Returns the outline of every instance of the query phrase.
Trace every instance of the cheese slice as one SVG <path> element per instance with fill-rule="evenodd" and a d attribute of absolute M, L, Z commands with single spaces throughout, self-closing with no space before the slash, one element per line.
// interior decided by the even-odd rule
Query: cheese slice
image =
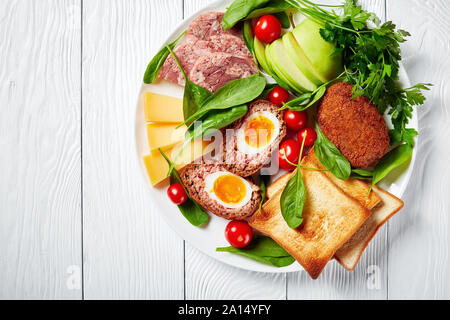
<path fill-rule="evenodd" d="M 153 150 L 150 155 L 144 157 L 144 162 L 146 166 L 150 180 L 153 186 L 158 184 L 167 178 L 167 174 L 169 169 L 169 166 L 164 158 L 158 150 Z M 175 169 L 179 170 L 211 151 L 211 148 L 209 148 L 210 142 L 201 140 L 197 140 L 190 143 L 183 151 L 177 160 L 175 165 Z M 183 144 L 179 144 L 173 148 L 163 151 L 168 158 L 172 161 L 176 158 Z"/>
<path fill-rule="evenodd" d="M 145 118 L 147 122 L 180 123 L 184 122 L 183 107 L 183 101 L 184 100 L 168 96 L 150 92 L 146 92 L 144 95 L 144 102 Z"/>
<path fill-rule="evenodd" d="M 166 149 L 170 148 L 174 146 L 183 142 L 187 128 L 188 127 L 184 126 L 177 128 L 178 124 L 169 124 L 153 123 L 147 125 L 147 131 L 148 143 L 151 151 L 159 148 Z"/>

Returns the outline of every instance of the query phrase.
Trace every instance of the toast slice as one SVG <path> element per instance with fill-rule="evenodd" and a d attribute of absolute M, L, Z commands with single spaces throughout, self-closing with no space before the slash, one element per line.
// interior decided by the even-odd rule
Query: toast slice
<path fill-rule="evenodd" d="M 400 210 L 403 208 L 404 204 L 401 200 L 384 190 L 376 186 L 375 186 L 374 191 L 381 199 L 383 203 L 374 209 L 373 208 L 373 213 L 356 233 L 336 252 L 335 257 L 338 262 L 347 270 L 352 271 L 355 269 L 360 259 L 363 252 L 382 225 Z"/>
<path fill-rule="evenodd" d="M 253 228 L 270 236 L 295 258 L 314 279 L 318 277 L 328 262 L 339 248 L 350 239 L 371 214 L 371 212 L 333 183 L 323 172 L 319 171 L 301 169 L 306 191 L 306 196 L 303 213 L 304 222 L 298 229 L 290 229 L 282 215 L 280 205 L 281 194 L 284 187 L 280 188 L 265 204 L 261 213 L 256 213 L 249 219 L 249 223 Z M 309 155 L 302 160 L 302 165 L 308 167 L 314 165 Z M 286 175 L 283 180 L 287 183 L 288 179 Z"/>
<path fill-rule="evenodd" d="M 354 198 L 369 210 L 374 208 L 381 203 L 381 198 L 374 192 L 369 193 L 370 186 L 366 183 L 360 180 L 356 179 L 341 180 L 328 171 L 322 172 L 335 184 L 350 196 Z M 293 173 L 287 173 L 275 181 L 267 188 L 266 196 L 268 200 L 279 191 L 283 189 L 293 175 Z M 323 165 L 319 162 L 312 148 L 308 155 L 310 167 L 318 169 L 324 169 Z"/>

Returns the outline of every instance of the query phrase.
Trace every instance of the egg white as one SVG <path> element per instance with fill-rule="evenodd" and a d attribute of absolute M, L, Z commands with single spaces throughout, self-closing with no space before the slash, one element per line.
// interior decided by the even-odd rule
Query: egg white
<path fill-rule="evenodd" d="M 236 208 L 240 208 L 244 206 L 251 200 L 252 196 L 252 188 L 250 184 L 247 180 L 243 178 L 226 171 L 219 171 L 208 175 L 205 179 L 205 190 L 209 197 L 219 203 L 226 208 L 230 208 L 234 209 Z M 224 175 L 232 175 L 239 178 L 244 182 L 246 191 L 245 192 L 245 197 L 240 203 L 236 204 L 229 204 L 224 202 L 218 198 L 214 191 L 214 184 L 217 178 Z"/>
<path fill-rule="evenodd" d="M 262 152 L 268 148 L 279 135 L 280 131 L 280 124 L 279 120 L 273 113 L 266 111 L 260 111 L 262 112 L 257 112 L 250 116 L 242 125 L 237 131 L 236 135 L 237 141 L 237 146 L 239 151 L 245 154 L 256 154 Z M 245 137 L 245 130 L 249 121 L 258 116 L 262 116 L 267 118 L 273 123 L 274 127 L 273 133 L 271 138 L 269 142 L 264 146 L 257 148 L 251 146 L 247 144 Z"/>

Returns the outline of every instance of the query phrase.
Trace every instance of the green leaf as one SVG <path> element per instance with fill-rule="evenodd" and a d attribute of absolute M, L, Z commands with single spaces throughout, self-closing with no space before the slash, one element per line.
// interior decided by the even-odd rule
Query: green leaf
<path fill-rule="evenodd" d="M 384 178 L 393 170 L 398 167 L 402 165 L 411 159 L 413 153 L 413 149 L 409 144 L 404 144 L 399 146 L 392 150 L 381 159 L 376 166 L 373 173 L 372 187 L 382 180 Z"/>
<path fill-rule="evenodd" d="M 271 265 L 277 267 L 285 267 L 290 265 L 295 262 L 295 259 L 273 240 L 271 238 L 264 236 L 257 236 L 255 235 L 250 245 L 244 248 L 240 249 L 233 247 L 216 248 L 216 252 L 227 252 L 237 254 L 251 259 L 260 262 Z"/>
<path fill-rule="evenodd" d="M 252 101 L 261 95 L 265 88 L 266 84 L 266 79 L 258 75 L 253 75 L 247 78 L 237 79 L 229 82 L 218 90 L 202 105 L 200 109 L 185 121 L 185 123 L 192 123 L 202 117 L 208 112 L 212 110 L 218 110 L 227 109 L 236 106 L 245 104 Z"/>
<path fill-rule="evenodd" d="M 223 28 L 226 30 L 230 29 L 236 25 L 240 21 L 246 18 L 249 14 L 251 12 L 265 5 L 270 0 L 235 0 L 230 6 L 227 10 L 223 18 L 222 23 Z"/>
<path fill-rule="evenodd" d="M 372 180 L 373 176 L 373 172 L 368 171 L 359 169 L 353 169 L 350 177 L 355 179 L 366 180 Z"/>
<path fill-rule="evenodd" d="M 150 62 L 146 70 L 144 77 L 144 83 L 149 84 L 153 83 L 157 77 L 159 72 L 167 58 L 170 52 L 169 51 L 166 46 L 160 50 L 154 57 Z M 185 30 L 177 39 L 168 45 L 171 49 L 173 49 L 181 38 L 183 37 L 186 32 Z"/>
<path fill-rule="evenodd" d="M 178 172 L 175 169 L 170 172 L 170 185 L 178 183 L 182 185 L 186 192 L 188 196 L 188 200 L 183 204 L 178 206 L 179 210 L 188 221 L 193 225 L 198 227 L 203 225 L 208 222 L 209 216 L 197 202 L 190 197 L 187 189 L 185 188 L 181 178 Z M 172 163 L 160 148 L 159 150 L 160 152 L 170 166 L 172 166 Z"/>
<path fill-rule="evenodd" d="M 288 10 L 292 8 L 292 5 L 291 5 L 284 0 L 271 0 L 263 7 L 259 9 L 254 10 L 245 18 L 247 19 L 251 19 L 255 18 L 260 17 L 267 14 L 274 14 L 287 11 Z M 289 25 L 286 27 L 282 25 L 283 28 L 289 28 L 290 26 L 290 22 L 289 20 Z"/>
<path fill-rule="evenodd" d="M 351 167 L 350 163 L 341 153 L 337 148 L 323 133 L 317 123 L 316 125 L 317 138 L 314 146 L 314 150 L 318 159 L 322 164 L 326 168 L 338 178 L 342 180 L 346 180 L 350 177 L 351 173 Z"/>
<path fill-rule="evenodd" d="M 260 183 L 261 197 L 261 201 L 259 205 L 259 209 L 258 212 L 261 213 L 262 207 L 263 204 L 266 198 L 267 190 L 268 185 L 269 187 L 270 181 L 270 176 L 268 175 L 261 175 L 260 178 Z"/>
<path fill-rule="evenodd" d="M 200 86 L 199 86 L 187 79 L 186 78 L 185 90 L 184 88 L 183 109 L 184 119 L 187 119 L 197 112 L 200 106 L 207 100 L 212 96 L 212 93 L 208 90 Z M 187 125 L 189 126 L 191 123 L 188 122 Z"/>
<path fill-rule="evenodd" d="M 287 185 L 281 194 L 280 203 L 282 215 L 284 219 L 290 228 L 296 228 L 300 226 L 303 222 L 303 214 L 302 216 L 306 195 L 306 189 L 302 178 L 300 165 L 301 157 L 299 159 L 296 173 L 289 181 Z M 306 140 L 306 136 L 305 134 L 302 144 L 300 154 L 301 155 L 303 154 L 304 144 Z"/>
<path fill-rule="evenodd" d="M 282 28 L 287 29 L 291 27 L 291 22 L 288 15 L 287 16 L 286 12 L 277 12 L 279 13 L 274 13 L 274 16 L 280 21 Z"/>

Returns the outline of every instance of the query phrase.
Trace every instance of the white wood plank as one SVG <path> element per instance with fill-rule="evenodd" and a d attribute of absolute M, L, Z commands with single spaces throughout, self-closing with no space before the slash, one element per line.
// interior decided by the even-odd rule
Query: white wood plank
<path fill-rule="evenodd" d="M 344 269 L 334 260 L 330 262 L 318 280 L 313 280 L 304 272 L 292 274 L 288 274 L 288 284 L 287 293 L 288 299 L 385 299 L 387 296 L 387 266 L 386 251 L 387 239 L 386 232 L 387 228 L 382 228 L 372 241 L 364 253 L 355 271 L 349 272 Z M 385 16 L 385 0 L 367 0 L 360 2 L 365 9 L 375 13 L 383 20 Z M 335 1 L 337 4 L 341 1 Z"/>
<path fill-rule="evenodd" d="M 398 26 L 409 31 L 413 36 L 403 45 L 404 63 L 412 83 L 423 82 L 432 82 L 434 86 L 425 105 L 419 109 L 420 136 L 418 146 L 418 157 L 414 173 L 404 198 L 406 205 L 402 213 L 389 224 L 389 299 L 450 299 L 450 252 L 449 248 L 450 238 L 449 228 L 450 224 L 450 203 L 448 182 L 450 178 L 450 151 L 448 145 L 448 137 L 450 133 L 450 92 L 449 88 L 450 76 L 450 62 L 448 58 L 450 50 L 450 24 L 448 17 L 450 10 L 450 2 L 445 0 L 421 1 L 395 0 L 388 0 L 387 12 L 389 19 L 397 22 Z"/>
<path fill-rule="evenodd" d="M 15 0 L 0 2 L 0 116 L 0 255 L 0 299 L 78 299 L 82 298 L 81 283 L 81 198 L 80 179 L 81 175 L 80 140 L 80 53 L 81 39 L 80 0 L 55 0 L 41 1 Z"/>
<path fill-rule="evenodd" d="M 132 0 L 84 0 L 83 31 L 83 155 L 85 295 L 86 299 L 184 299 L 184 286 L 183 241 L 164 223 L 154 207 L 138 163 L 135 148 L 135 111 L 142 77 L 148 62 L 166 37 L 182 18 L 182 2 L 177 0 Z"/>
<path fill-rule="evenodd" d="M 205 255 L 186 243 L 186 250 L 185 254 L 186 264 L 186 299 L 285 299 L 285 292 L 286 286 L 284 274 L 274 275 L 244 271 L 221 263 Z M 213 1 L 201 0 L 186 0 L 184 6 L 184 14 L 186 18 L 200 9 Z"/>

